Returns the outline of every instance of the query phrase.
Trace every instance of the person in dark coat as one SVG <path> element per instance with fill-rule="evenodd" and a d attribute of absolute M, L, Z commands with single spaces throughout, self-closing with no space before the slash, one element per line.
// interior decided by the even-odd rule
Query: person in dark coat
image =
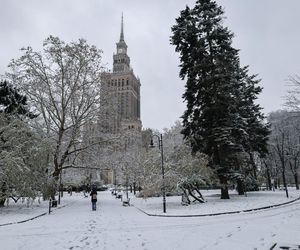
<path fill-rule="evenodd" d="M 94 211 L 96 210 L 97 196 L 97 192 L 95 188 L 93 188 L 90 194 L 91 198 L 92 206 L 92 210 Z"/>

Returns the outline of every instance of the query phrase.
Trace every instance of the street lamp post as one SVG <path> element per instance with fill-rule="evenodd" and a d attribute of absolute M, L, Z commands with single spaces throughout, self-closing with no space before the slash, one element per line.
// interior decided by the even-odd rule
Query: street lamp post
<path fill-rule="evenodd" d="M 286 180 L 285 171 L 285 164 L 284 155 L 283 158 L 283 164 L 282 168 L 283 166 L 282 172 L 283 182 L 285 189 L 287 199 L 288 197 L 289 199 L 288 189 Z M 289 153 L 288 151 L 284 151 L 286 152 L 287 160 L 289 160 Z"/>
<path fill-rule="evenodd" d="M 165 184 L 165 177 L 164 162 L 163 149 L 163 145 L 162 134 L 158 135 L 155 134 L 151 136 L 151 138 L 150 147 L 153 148 L 155 147 L 153 141 L 153 137 L 156 137 L 158 140 L 158 146 L 160 150 L 161 155 L 161 159 L 162 175 L 162 186 L 163 204 L 163 212 L 166 213 L 166 201 Z"/>
<path fill-rule="evenodd" d="M 60 202 L 62 195 L 63 197 L 62 193 L 62 189 L 61 191 L 62 187 L 61 184 L 62 186 L 62 169 L 61 169 L 59 177 L 59 181 L 58 196 L 58 203 L 60 206 Z"/>

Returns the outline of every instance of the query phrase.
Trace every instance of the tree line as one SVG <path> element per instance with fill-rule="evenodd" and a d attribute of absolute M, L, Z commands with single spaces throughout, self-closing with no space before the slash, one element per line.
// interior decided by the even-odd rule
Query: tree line
<path fill-rule="evenodd" d="M 149 137 L 142 140 L 129 133 L 115 134 L 104 128 L 110 126 L 109 118 L 111 109 L 117 112 L 117 107 L 109 107 L 110 94 L 105 86 L 105 69 L 102 63 L 102 52 L 82 38 L 75 42 L 66 43 L 57 37 L 50 36 L 44 41 L 42 51 L 35 51 L 30 47 L 22 48 L 22 56 L 9 64 L 9 69 L 0 85 L 0 207 L 10 196 L 16 200 L 22 197 L 36 198 L 42 194 L 44 198 L 55 197 L 59 177 L 63 170 L 71 169 L 93 169 L 100 165 L 99 169 L 111 169 L 119 176 L 115 180 L 126 185 L 137 185 L 143 189 L 143 196 L 159 195 L 163 184 L 168 192 L 180 189 L 186 196 L 203 202 L 203 198 L 199 190 L 203 187 L 220 187 L 222 199 L 229 199 L 229 186 L 235 185 L 240 195 L 247 190 L 256 190 L 263 182 L 270 188 L 279 184 L 280 179 L 287 188 L 287 177 L 292 176 L 298 189 L 298 168 L 300 141 L 298 136 L 299 120 L 299 77 L 291 78 L 292 87 L 287 97 L 287 111 L 275 112 L 266 117 L 257 101 L 258 96 L 262 89 L 258 76 L 249 73 L 249 66 L 240 65 L 239 51 L 232 46 L 233 33 L 223 24 L 224 10 L 213 0 L 197 0 L 193 9 L 187 6 L 180 14 L 172 28 L 171 43 L 180 57 L 180 78 L 186 82 L 183 98 L 187 106 L 181 121 L 163 132 L 165 155 L 166 178 L 162 181 L 160 165 L 160 151 L 149 149 L 145 142 L 150 141 Z M 150 136 L 156 130 L 149 130 Z"/>

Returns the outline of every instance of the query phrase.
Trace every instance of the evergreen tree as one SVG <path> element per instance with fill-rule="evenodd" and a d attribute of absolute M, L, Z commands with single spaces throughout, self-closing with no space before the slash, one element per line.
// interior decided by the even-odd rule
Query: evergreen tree
<path fill-rule="evenodd" d="M 27 105 L 27 99 L 25 95 L 20 94 L 19 90 L 15 87 L 14 87 L 5 80 L 0 82 L 0 113 L 2 113 L 12 115 L 24 115 L 33 118 L 34 116 L 33 114 L 29 112 Z"/>
<path fill-rule="evenodd" d="M 183 135 L 190 140 L 193 152 L 201 151 L 210 157 L 210 166 L 215 169 L 219 177 L 221 185 L 221 199 L 228 199 L 228 179 L 240 172 L 246 158 L 246 146 L 253 151 L 255 146 L 250 143 L 250 138 L 257 139 L 257 130 L 250 126 L 250 122 L 260 124 L 261 118 L 258 106 L 254 105 L 255 96 L 261 89 L 255 86 L 257 83 L 254 78 L 247 75 L 247 68 L 240 68 L 238 51 L 232 47 L 233 34 L 222 24 L 223 9 L 212 0 L 198 0 L 193 10 L 187 6 L 176 20 L 176 24 L 172 28 L 173 34 L 171 38 L 171 43 L 176 46 L 176 51 L 180 53 L 180 77 L 186 80 L 186 90 L 183 97 L 187 104 L 187 109 L 183 115 Z"/>
<path fill-rule="evenodd" d="M 246 130 L 247 134 L 247 139 L 244 143 L 244 149 L 249 155 L 250 162 L 252 175 L 256 180 L 256 167 L 253 158 L 253 153 L 258 153 L 259 157 L 263 158 L 267 156 L 268 151 L 267 144 L 270 133 L 270 124 L 265 122 L 266 118 L 261 111 L 262 108 L 257 104 L 255 102 L 259 93 L 262 91 L 262 88 L 258 85 L 260 81 L 255 78 L 258 76 L 254 75 L 248 76 L 248 66 L 241 69 L 240 72 L 241 81 L 243 82 L 242 95 L 240 108 L 240 112 L 243 118 L 245 119 L 247 126 Z"/>

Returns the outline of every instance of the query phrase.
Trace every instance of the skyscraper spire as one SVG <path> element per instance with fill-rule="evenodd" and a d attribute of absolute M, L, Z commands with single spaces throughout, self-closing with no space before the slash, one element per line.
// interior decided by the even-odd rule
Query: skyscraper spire
<path fill-rule="evenodd" d="M 120 42 L 124 41 L 124 29 L 123 18 L 123 14 L 122 12 L 121 25 L 121 31 L 120 38 Z"/>

